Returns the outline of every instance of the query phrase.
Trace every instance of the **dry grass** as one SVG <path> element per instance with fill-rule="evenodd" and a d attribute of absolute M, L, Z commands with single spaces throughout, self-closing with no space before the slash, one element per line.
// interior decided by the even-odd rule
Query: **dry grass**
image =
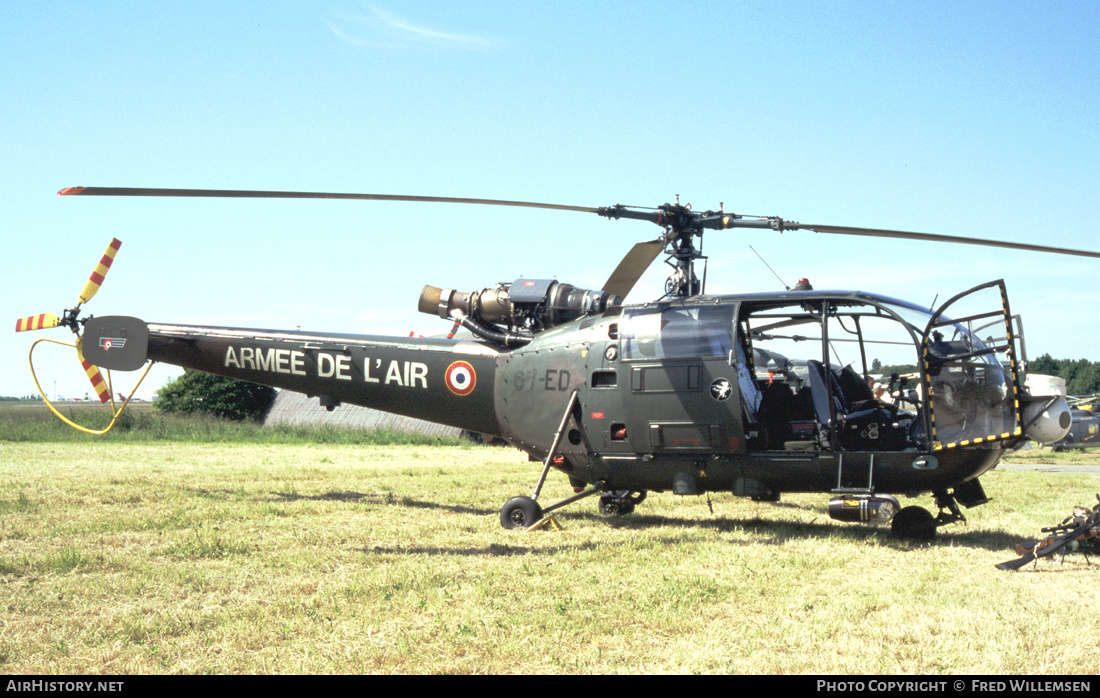
<path fill-rule="evenodd" d="M 351 673 L 615 673 L 692 672 L 799 673 L 1094 673 L 1100 669 L 1098 642 L 1080 629 L 1100 626 L 1099 569 L 1073 557 L 1008 573 L 995 570 L 1017 540 L 1057 521 L 1100 491 L 1100 476 L 994 471 L 982 480 L 995 502 L 969 512 L 970 525 L 950 527 L 932 547 L 897 543 L 880 530 L 832 522 L 824 512 L 826 496 L 789 496 L 778 507 L 712 494 L 713 514 L 705 498 L 652 495 L 631 518 L 600 518 L 589 500 L 560 513 L 565 531 L 530 533 L 501 530 L 497 513 L 505 498 L 530 491 L 538 468 L 511 449 L 479 448 L 151 444 L 63 444 L 0 445 L 0 667 L 6 673 Z M 542 497 L 548 502 L 571 493 L 561 478 L 552 478 Z"/>

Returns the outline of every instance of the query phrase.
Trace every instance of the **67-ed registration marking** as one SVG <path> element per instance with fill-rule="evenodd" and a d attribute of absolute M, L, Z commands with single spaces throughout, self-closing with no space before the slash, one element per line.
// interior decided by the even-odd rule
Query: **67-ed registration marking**
<path fill-rule="evenodd" d="M 565 391 L 569 389 L 571 381 L 571 372 L 564 369 L 530 369 L 516 372 L 513 376 L 513 384 L 516 391 L 532 391 L 540 388 L 547 391 Z"/>

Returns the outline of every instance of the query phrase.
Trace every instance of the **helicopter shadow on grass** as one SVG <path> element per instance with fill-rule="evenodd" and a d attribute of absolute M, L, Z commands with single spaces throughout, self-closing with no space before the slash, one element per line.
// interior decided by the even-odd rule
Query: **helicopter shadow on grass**
<path fill-rule="evenodd" d="M 745 518 L 732 518 L 724 516 L 702 519 L 653 514 L 634 514 L 618 517 L 607 517 L 593 512 L 571 511 L 561 521 L 566 526 L 571 522 L 583 522 L 617 530 L 643 531 L 669 527 L 731 534 L 744 533 L 756 544 L 777 545 L 810 539 L 873 543 L 902 551 L 918 550 L 928 547 L 966 547 L 1013 554 L 1014 547 L 1026 537 L 1005 531 L 941 530 L 932 542 L 916 542 L 897 539 L 891 535 L 888 526 L 873 526 L 814 519 L 808 522 L 773 519 L 758 515 Z M 465 516 L 499 517 L 498 510 L 458 504 L 444 504 L 400 495 L 331 490 L 317 495 L 280 492 L 271 492 L 271 501 L 285 502 L 302 501 L 334 501 L 435 510 Z M 495 543 L 488 546 L 450 549 L 435 547 L 376 547 L 362 549 L 367 553 L 501 556 L 535 554 L 543 555 L 590 549 L 607 543 L 585 543 L 538 547 Z M 775 503 L 774 507 L 809 511 L 818 514 L 812 507 L 787 503 Z M 683 538 L 666 535 L 657 542 L 684 543 Z M 540 535 L 539 531 L 528 535 Z"/>
<path fill-rule="evenodd" d="M 420 500 L 391 493 L 366 493 L 354 491 L 330 491 L 325 493 L 316 495 L 305 495 L 297 493 L 271 492 L 271 501 L 283 502 L 304 501 L 342 501 L 352 503 L 364 503 L 385 506 L 399 506 L 413 508 L 434 509 L 459 514 L 480 516 L 497 515 L 498 511 L 456 504 L 445 504 Z"/>
<path fill-rule="evenodd" d="M 776 502 L 775 507 L 803 510 L 814 514 L 815 518 L 808 522 L 774 519 L 759 514 L 743 518 L 720 516 L 708 519 L 687 518 L 655 514 L 635 514 L 611 518 L 592 513 L 572 513 L 568 518 L 592 521 L 610 528 L 642 530 L 659 527 L 691 528 L 726 533 L 742 532 L 753 538 L 752 542 L 767 545 L 781 545 L 788 542 L 812 539 L 828 539 L 872 543 L 902 551 L 908 551 L 934 547 L 961 547 L 981 549 L 1012 555 L 1017 544 L 1028 539 L 1026 535 L 1000 530 L 973 530 L 965 528 L 965 524 L 953 524 L 939 530 L 933 541 L 915 541 L 896 538 L 891 533 L 889 525 L 870 525 L 831 521 L 825 513 L 803 505 Z"/>
<path fill-rule="evenodd" d="M 604 526 L 618 530 L 643 530 L 661 527 L 672 527 L 728 534 L 742 534 L 748 537 L 751 543 L 765 545 L 781 545 L 794 541 L 833 539 L 848 540 L 858 542 L 889 538 L 888 530 L 872 527 L 846 525 L 838 523 L 819 522 L 816 518 L 810 522 L 773 519 L 758 515 L 743 518 L 722 516 L 706 519 L 693 519 L 653 514 L 633 515 L 611 519 L 589 514 L 580 516 L 598 520 Z M 673 542 L 676 537 L 670 537 L 668 541 Z"/>
<path fill-rule="evenodd" d="M 488 515 L 498 513 L 494 510 L 482 509 L 460 505 L 448 505 L 417 500 L 407 496 L 399 496 L 392 493 L 367 493 L 355 491 L 341 491 L 331 490 L 321 494 L 303 494 L 296 492 L 270 492 L 265 501 L 286 503 L 298 501 L 339 501 L 351 503 L 366 503 L 378 505 L 395 505 L 416 508 L 430 508 L 443 510 L 459 514 Z M 182 491 L 199 498 L 225 500 L 249 498 L 249 494 L 245 490 L 224 488 L 180 487 Z"/>
<path fill-rule="evenodd" d="M 1004 555 L 1006 559 L 1014 558 L 1016 545 L 1027 540 L 1026 536 L 999 530 L 968 530 L 956 524 L 940 530 L 932 541 L 919 541 L 900 539 L 893 536 L 888 525 L 867 525 L 831 521 L 823 514 L 824 520 L 813 519 L 809 522 L 771 519 L 758 515 L 746 518 L 718 517 L 704 520 L 654 515 L 635 515 L 609 520 L 597 515 L 583 513 L 581 517 L 599 520 L 610 528 L 643 530 L 647 528 L 672 526 L 714 531 L 720 533 L 740 533 L 748 536 L 750 544 L 778 545 L 809 540 L 860 543 L 908 552 L 932 548 L 967 548 L 984 550 Z M 665 542 L 675 543 L 684 541 L 670 536 Z"/>
<path fill-rule="evenodd" d="M 454 556 L 458 557 L 473 556 L 500 557 L 533 555 L 538 556 L 555 556 L 562 553 L 594 550 L 607 547 L 604 543 L 590 541 L 577 544 L 566 544 L 547 547 L 542 547 L 493 543 L 486 546 L 477 547 L 473 546 L 465 547 L 446 548 L 437 546 L 375 546 L 361 548 L 362 552 L 369 555 L 387 554 L 400 555 Z"/>

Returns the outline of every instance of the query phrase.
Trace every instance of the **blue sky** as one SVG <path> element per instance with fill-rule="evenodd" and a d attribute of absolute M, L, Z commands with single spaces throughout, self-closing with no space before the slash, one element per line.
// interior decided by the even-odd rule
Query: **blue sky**
<path fill-rule="evenodd" d="M 445 332 L 448 323 L 415 312 L 422 284 L 476 290 L 525 275 L 598 288 L 633 242 L 654 238 L 653 226 L 577 213 L 430 204 L 307 201 L 171 200 L 57 197 L 59 188 L 78 185 L 343 191 L 530 200 L 578 205 L 658 205 L 674 198 L 707 208 L 817 223 L 976 236 L 1100 250 L 1100 4 L 1092 2 L 549 2 L 284 2 L 7 2 L 0 5 L 0 223 L 8 252 L 2 308 L 9 320 L 69 306 L 112 236 L 124 241 L 117 261 L 88 313 L 134 315 L 153 321 L 396 334 Z M 752 245 L 788 283 L 808 276 L 818 288 L 862 288 L 926 304 L 991 279 L 1006 278 L 1014 311 L 1023 314 L 1029 354 L 1100 360 L 1100 329 L 1087 304 L 1100 261 L 961 246 L 791 233 L 729 231 L 706 236 L 709 293 L 778 290 L 778 283 L 748 247 Z M 14 334 L 1 342 L 0 396 L 34 392 L 25 358 L 33 338 L 68 334 Z M 68 352 L 51 346 L 36 351 L 36 365 L 49 391 L 83 397 L 86 381 Z M 664 275 L 658 262 L 636 288 L 631 301 L 659 296 Z M 159 366 L 141 392 L 148 394 L 174 372 Z"/>

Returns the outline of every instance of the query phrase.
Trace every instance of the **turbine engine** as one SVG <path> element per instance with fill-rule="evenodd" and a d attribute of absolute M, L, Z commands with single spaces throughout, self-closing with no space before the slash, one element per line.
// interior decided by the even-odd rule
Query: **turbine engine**
<path fill-rule="evenodd" d="M 425 285 L 417 308 L 422 312 L 453 320 L 483 338 L 510 346 L 520 346 L 529 342 L 535 333 L 585 316 L 603 313 L 607 308 L 621 305 L 622 298 L 606 291 L 586 290 L 552 280 L 519 279 L 509 284 L 501 284 L 498 288 L 467 293 Z"/>

